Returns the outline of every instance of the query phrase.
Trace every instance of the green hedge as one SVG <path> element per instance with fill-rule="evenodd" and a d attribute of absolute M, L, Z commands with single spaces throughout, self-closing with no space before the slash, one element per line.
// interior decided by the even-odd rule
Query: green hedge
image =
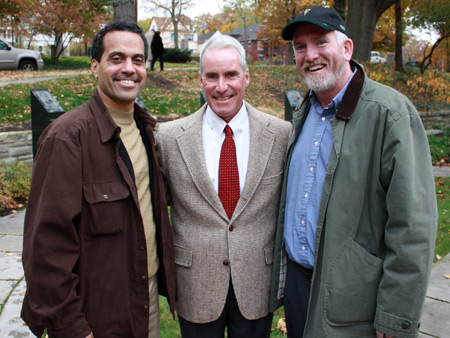
<path fill-rule="evenodd" d="M 164 51 L 164 61 L 166 62 L 179 63 L 186 63 L 192 60 L 191 53 L 192 55 L 192 51 L 187 49 L 183 50 L 182 50 L 178 48 L 166 48 Z"/>

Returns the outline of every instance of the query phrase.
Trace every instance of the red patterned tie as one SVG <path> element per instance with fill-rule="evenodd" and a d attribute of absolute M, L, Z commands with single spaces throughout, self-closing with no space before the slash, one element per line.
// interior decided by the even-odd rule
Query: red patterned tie
<path fill-rule="evenodd" d="M 225 130 L 226 136 L 222 146 L 219 165 L 219 174 L 218 191 L 219 197 L 229 218 L 231 218 L 240 195 L 239 176 L 236 155 L 236 150 L 234 141 L 232 136 L 233 132 L 229 125 L 226 125 Z"/>

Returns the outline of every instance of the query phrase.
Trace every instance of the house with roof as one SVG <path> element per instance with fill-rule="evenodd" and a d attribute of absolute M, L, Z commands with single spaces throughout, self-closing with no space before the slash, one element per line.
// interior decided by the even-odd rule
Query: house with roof
<path fill-rule="evenodd" d="M 186 49 L 191 50 L 194 54 L 197 50 L 198 34 L 195 32 L 192 20 L 185 16 L 182 16 L 178 24 L 178 45 L 181 50 L 185 50 Z M 153 17 L 150 22 L 149 30 L 160 31 L 162 40 L 165 48 L 175 48 L 175 40 L 174 27 L 171 18 Z"/>
<path fill-rule="evenodd" d="M 289 44 L 277 45 L 273 44 L 268 38 L 264 36 L 263 25 L 261 24 L 255 24 L 248 27 L 238 27 L 229 32 L 222 33 L 233 37 L 240 41 L 246 51 L 246 55 L 251 58 L 252 61 L 272 61 L 277 58 L 280 63 L 285 64 L 289 55 Z M 213 32 L 198 36 L 198 52 L 200 52 L 203 43 L 212 36 L 216 32 Z"/>

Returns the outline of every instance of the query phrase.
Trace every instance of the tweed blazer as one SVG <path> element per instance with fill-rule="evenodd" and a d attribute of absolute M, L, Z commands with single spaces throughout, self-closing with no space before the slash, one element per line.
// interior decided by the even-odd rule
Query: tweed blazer
<path fill-rule="evenodd" d="M 269 313 L 269 295 L 277 216 L 286 150 L 291 130 L 291 124 L 280 119 L 263 113 L 245 103 L 249 114 L 250 136 L 250 152 L 245 184 L 231 220 L 227 217 L 226 213 L 209 177 L 204 156 L 202 141 L 202 120 L 206 105 L 189 117 L 161 124 L 156 135 L 156 148 L 162 171 L 167 181 L 167 190 L 171 212 L 171 220 L 174 233 L 177 288 L 176 308 L 182 318 L 195 323 L 204 323 L 217 320 L 223 311 L 231 277 L 240 311 L 246 319 L 252 320 L 264 317 Z"/>

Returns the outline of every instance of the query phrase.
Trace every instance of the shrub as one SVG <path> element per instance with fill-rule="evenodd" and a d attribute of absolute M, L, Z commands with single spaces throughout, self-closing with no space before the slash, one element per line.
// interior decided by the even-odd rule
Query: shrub
<path fill-rule="evenodd" d="M 22 207 L 27 201 L 30 189 L 31 181 L 32 168 L 30 164 L 22 162 L 18 162 L 14 163 L 0 163 L 0 214 L 8 213 L 9 210 Z"/>
<path fill-rule="evenodd" d="M 192 55 L 192 51 L 187 49 L 181 50 L 178 48 L 166 48 L 164 51 L 164 61 L 168 62 L 177 63 L 186 63 L 192 60 L 191 53 Z"/>
<path fill-rule="evenodd" d="M 444 134 L 438 135 L 428 135 L 428 139 L 430 146 L 430 150 L 432 158 L 433 165 L 448 165 L 450 162 L 450 128 L 447 128 L 444 132 Z"/>

